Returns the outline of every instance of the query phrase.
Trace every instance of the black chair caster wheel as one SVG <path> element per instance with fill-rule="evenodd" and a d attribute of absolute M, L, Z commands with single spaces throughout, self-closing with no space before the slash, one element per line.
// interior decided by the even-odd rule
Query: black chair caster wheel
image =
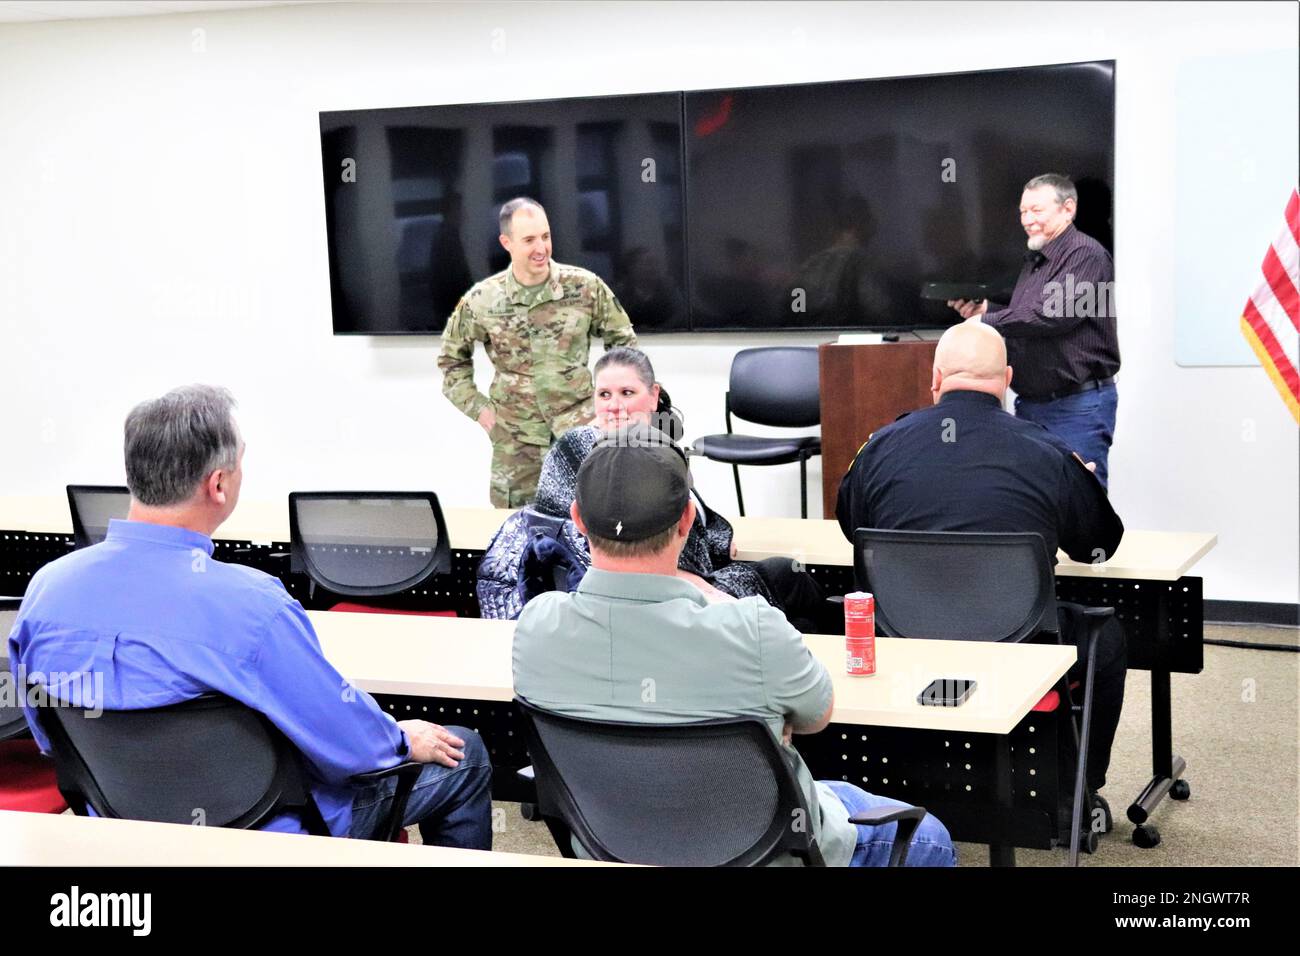
<path fill-rule="evenodd" d="M 522 817 L 526 820 L 535 822 L 541 819 L 541 815 L 537 804 L 533 803 L 520 803 L 520 810 Z"/>
<path fill-rule="evenodd" d="M 1189 783 L 1183 779 L 1177 779 L 1172 785 L 1169 791 L 1169 795 L 1171 799 L 1179 801 L 1185 801 L 1189 799 L 1191 795 L 1191 791 Z"/>
<path fill-rule="evenodd" d="M 1099 844 L 1099 833 L 1089 828 L 1082 831 L 1080 837 L 1080 852 L 1091 855 L 1097 852 Z"/>
<path fill-rule="evenodd" d="M 1146 824 L 1135 827 L 1132 837 L 1132 843 L 1136 846 L 1143 849 L 1150 849 L 1159 845 L 1161 841 L 1160 833 L 1154 825 Z"/>

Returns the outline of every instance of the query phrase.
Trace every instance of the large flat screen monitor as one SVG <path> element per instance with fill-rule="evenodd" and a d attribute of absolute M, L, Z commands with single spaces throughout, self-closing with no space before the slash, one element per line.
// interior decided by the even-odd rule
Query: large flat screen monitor
<path fill-rule="evenodd" d="M 1110 249 L 1113 169 L 1114 63 L 1074 64 L 982 72 L 685 93 L 687 240 L 693 329 L 902 329 L 951 325 L 958 317 L 943 303 L 922 301 L 919 288 L 928 281 L 989 283 L 1010 291 L 1026 250 L 1017 212 L 1023 184 L 1037 173 L 1058 172 L 1071 176 L 1080 188 L 1078 226 Z"/>
<path fill-rule="evenodd" d="M 509 257 L 498 241 L 497 209 L 505 200 L 525 194 L 545 206 L 553 234 L 553 259 L 593 270 L 610 284 L 640 329 L 687 329 L 681 176 L 681 93 L 423 107 L 320 113 L 334 333 L 439 333 L 461 296 L 476 281 L 508 267 Z"/>

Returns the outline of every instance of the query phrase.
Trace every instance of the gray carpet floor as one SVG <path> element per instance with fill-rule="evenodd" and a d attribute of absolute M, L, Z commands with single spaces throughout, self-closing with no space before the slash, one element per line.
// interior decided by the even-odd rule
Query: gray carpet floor
<path fill-rule="evenodd" d="M 1161 845 L 1147 851 L 1133 846 L 1125 809 L 1150 778 L 1150 681 L 1146 672 L 1129 672 L 1121 725 L 1117 732 L 1105 794 L 1115 815 L 1115 830 L 1102 839 L 1096 855 L 1081 855 L 1081 866 L 1300 866 L 1300 701 L 1300 654 L 1206 646 L 1204 671 L 1198 675 L 1172 675 L 1174 751 L 1185 758 L 1192 797 L 1187 802 L 1164 801 L 1152 817 L 1162 836 Z M 495 849 L 526 854 L 559 855 L 544 824 L 524 821 L 516 804 L 494 804 Z M 1300 643 L 1300 629 L 1206 625 L 1205 638 L 1293 645 Z M 1039 851 L 1020 849 L 1015 856 L 1020 866 L 1058 866 L 1066 864 L 1065 850 Z M 959 863 L 963 866 L 988 866 L 987 846 L 959 843 Z"/>

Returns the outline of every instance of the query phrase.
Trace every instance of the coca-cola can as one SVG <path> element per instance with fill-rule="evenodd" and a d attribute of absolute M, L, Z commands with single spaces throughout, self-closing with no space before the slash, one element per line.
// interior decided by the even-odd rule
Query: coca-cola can
<path fill-rule="evenodd" d="M 853 592 L 844 597 L 846 645 L 846 669 L 848 674 L 856 676 L 870 676 L 876 674 L 876 662 L 874 616 L 875 608 L 873 595 L 865 592 Z"/>

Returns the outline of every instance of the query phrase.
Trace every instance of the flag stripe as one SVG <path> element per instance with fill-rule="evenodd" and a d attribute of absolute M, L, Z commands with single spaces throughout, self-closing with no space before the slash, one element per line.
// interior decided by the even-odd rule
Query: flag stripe
<path fill-rule="evenodd" d="M 1293 190 L 1285 212 L 1285 223 L 1295 240 L 1300 243 L 1300 190 Z"/>
<path fill-rule="evenodd" d="M 1274 335 L 1283 353 L 1294 367 L 1300 370 L 1300 333 L 1293 326 L 1267 287 L 1262 287 L 1249 301 L 1256 309 L 1260 317 Z"/>
<path fill-rule="evenodd" d="M 1267 282 L 1278 302 L 1295 328 L 1300 329 L 1300 295 L 1291 277 L 1287 273 L 1274 248 L 1270 247 L 1265 256 L 1263 271 Z"/>
<path fill-rule="evenodd" d="M 1290 393 L 1276 370 L 1271 363 L 1264 346 L 1257 336 L 1244 315 L 1240 321 L 1240 328 L 1248 343 L 1259 359 L 1269 378 L 1276 388 L 1295 421 L 1300 425 L 1300 400 Z"/>
<path fill-rule="evenodd" d="M 1272 330 L 1262 317 L 1252 301 L 1248 300 L 1243 318 L 1254 332 L 1265 352 L 1269 361 L 1264 362 L 1266 368 L 1271 366 L 1293 397 L 1300 398 L 1300 378 L 1295 367 L 1285 354 Z"/>
<path fill-rule="evenodd" d="M 1297 277 L 1300 273 L 1300 246 L 1289 228 L 1284 228 L 1279 231 L 1278 237 L 1273 244 L 1273 248 L 1286 273 L 1292 277 L 1293 284 L 1297 282 Z"/>

